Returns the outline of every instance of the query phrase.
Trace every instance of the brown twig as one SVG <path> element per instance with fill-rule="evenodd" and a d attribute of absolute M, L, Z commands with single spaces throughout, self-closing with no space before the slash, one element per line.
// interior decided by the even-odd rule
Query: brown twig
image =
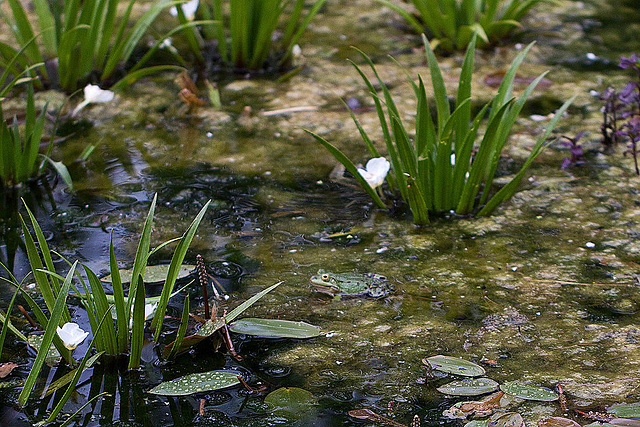
<path fill-rule="evenodd" d="M 231 339 L 227 325 L 225 323 L 222 329 L 223 333 L 223 339 L 228 349 L 231 354 L 237 361 L 241 361 L 243 360 L 242 356 L 241 356 L 236 352 L 232 342 Z"/>
<path fill-rule="evenodd" d="M 38 324 L 32 319 L 26 311 L 23 306 L 19 305 L 17 305 L 18 310 L 19 310 L 30 324 L 32 327 L 37 328 L 38 328 Z"/>
<path fill-rule="evenodd" d="M 267 390 L 267 385 L 261 385 L 259 388 L 255 389 L 250 386 L 243 378 L 241 375 L 238 375 L 237 378 L 249 393 L 250 394 L 258 394 L 263 392 Z"/>

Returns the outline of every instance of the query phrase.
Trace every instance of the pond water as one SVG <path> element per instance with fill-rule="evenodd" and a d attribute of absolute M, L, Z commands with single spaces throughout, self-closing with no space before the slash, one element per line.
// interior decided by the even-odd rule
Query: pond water
<path fill-rule="evenodd" d="M 616 67 L 619 57 L 640 50 L 637 34 L 640 12 L 634 1 L 584 2 L 566 0 L 540 7 L 527 19 L 517 44 L 538 40 L 520 72 L 528 78 L 550 68 L 548 88 L 538 91 L 526 109 L 528 115 L 546 115 L 575 93 L 578 97 L 557 132 L 571 136 L 585 129 L 586 164 L 565 170 L 559 167 L 568 151 L 556 143 L 535 162 L 521 191 L 488 218 L 441 218 L 428 227 L 416 227 L 401 206 L 390 213 L 376 208 L 358 187 L 329 178 L 336 161 L 302 129 L 320 133 L 354 159 L 366 162 L 366 150 L 339 98 L 354 98 L 364 105 L 357 117 L 376 136 L 376 118 L 361 80 L 346 58 L 356 59 L 353 44 L 373 57 L 403 112 L 412 110 L 410 90 L 403 71 L 384 56 L 391 54 L 413 75 L 427 72 L 419 38 L 407 32 L 395 14 L 368 1 L 330 0 L 302 40 L 305 70 L 284 84 L 267 78 L 229 81 L 221 85 L 222 109 L 203 108 L 189 115 L 179 101 L 177 87 L 167 74 L 139 82 L 110 104 L 88 107 L 82 114 L 92 124 L 61 144 L 60 152 L 68 164 L 90 143 L 97 146 L 86 162 L 70 165 L 77 192 L 70 193 L 60 185 L 27 198 L 53 248 L 69 259 L 79 259 L 97 272 L 107 273 L 110 232 L 123 267 L 131 267 L 141 226 L 154 194 L 158 195 L 152 246 L 180 235 L 208 199 L 213 202 L 186 256 L 190 264 L 199 253 L 230 297 L 224 304 L 232 307 L 266 287 L 282 280 L 283 284 L 252 307 L 247 315 L 303 321 L 322 327 L 323 336 L 308 340 L 273 340 L 233 336 L 241 361 L 204 347 L 179 356 L 175 363 L 161 362 L 158 349 L 145 348 L 143 369 L 113 375 L 120 363 L 106 361 L 87 371 L 64 412 L 73 412 L 101 391 L 111 394 L 84 409 L 73 426 L 293 425 L 364 425 L 346 414 L 353 409 L 369 408 L 406 425 L 418 414 L 424 425 L 462 425 L 441 415 L 460 398 L 447 398 L 435 389 L 451 378 L 428 378 L 421 359 L 438 353 L 478 362 L 488 360 L 487 375 L 499 382 L 519 380 L 550 388 L 562 383 L 572 408 L 598 411 L 611 404 L 640 402 L 640 236 L 639 179 L 633 172 L 633 161 L 621 148 L 603 155 L 600 140 L 600 103 L 589 91 L 600 91 L 609 84 L 622 88 L 628 75 Z M 304 388 L 318 403 L 301 418 L 271 413 L 259 397 L 236 388 L 175 399 L 146 393 L 158 383 L 190 373 L 225 368 L 244 374 L 250 384 Z M 320 269 L 335 272 L 374 272 L 386 275 L 395 285 L 396 292 L 387 298 L 332 298 L 314 290 L 308 279 Z M 515 54 L 513 44 L 477 53 L 474 91 L 479 100 L 489 100 L 494 90 L 484 83 L 486 75 L 505 70 Z M 523 115 L 505 152 L 504 176 L 516 172 L 542 125 Z M 17 244 L 19 231 L 7 197 L 0 254 L 20 278 L 28 272 L 26 257 Z M 7 425 L 29 425 L 52 409 L 52 399 L 33 400 L 22 413 L 11 408 L 20 389 L 0 389 Z M 528 423 L 562 412 L 557 404 L 527 402 L 518 408 Z M 26 377 L 34 357 L 16 342 L 8 347 L 19 366 L 16 377 Z M 455 84 L 461 57 L 453 55 L 440 59 L 448 84 Z M 200 291 L 191 289 L 192 312 L 202 314 Z M 171 300 L 168 315 L 180 318 L 182 296 Z M 163 250 L 153 256 L 152 264 L 169 263 L 172 251 Z M 74 305 L 75 320 L 86 325 L 86 313 Z M 314 107 L 315 111 L 277 112 L 290 107 Z M 41 92 L 38 99 L 60 99 L 59 94 Z M 41 374 L 50 379 L 61 376 L 54 368 Z M 205 415 L 198 415 L 200 397 L 205 399 Z M 10 291 L 1 286 L 4 308 Z"/>

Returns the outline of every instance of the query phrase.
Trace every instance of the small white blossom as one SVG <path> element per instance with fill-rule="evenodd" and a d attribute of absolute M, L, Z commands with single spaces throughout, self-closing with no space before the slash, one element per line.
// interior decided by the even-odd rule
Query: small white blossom
<path fill-rule="evenodd" d="M 91 103 L 106 103 L 112 101 L 115 95 L 113 91 L 101 89 L 99 86 L 95 85 L 88 84 L 83 90 L 85 99 L 74 109 L 71 115 L 73 117 L 81 110 L 87 105 Z"/>
<path fill-rule="evenodd" d="M 158 303 L 154 303 L 150 304 L 145 304 L 145 320 L 149 320 L 155 313 Z"/>
<path fill-rule="evenodd" d="M 157 303 L 145 304 L 144 310 L 145 308 L 144 317 L 145 321 L 150 319 L 154 316 L 158 303 L 156 302 Z M 133 324 L 133 311 L 131 314 L 130 325 L 131 328 Z"/>
<path fill-rule="evenodd" d="M 199 0 L 190 0 L 180 6 L 184 14 L 186 19 L 193 20 L 199 5 Z M 169 13 L 173 16 L 177 16 L 178 12 L 175 6 L 169 9 Z"/>
<path fill-rule="evenodd" d="M 76 323 L 69 322 L 64 324 L 62 328 L 57 327 L 57 333 L 64 345 L 67 349 L 72 350 L 76 348 L 79 344 L 83 342 L 89 333 L 81 329 Z"/>
<path fill-rule="evenodd" d="M 383 157 L 369 159 L 367 163 L 365 169 L 358 168 L 357 170 L 360 174 L 367 182 L 373 189 L 379 186 L 383 183 L 390 168 L 390 162 Z"/>

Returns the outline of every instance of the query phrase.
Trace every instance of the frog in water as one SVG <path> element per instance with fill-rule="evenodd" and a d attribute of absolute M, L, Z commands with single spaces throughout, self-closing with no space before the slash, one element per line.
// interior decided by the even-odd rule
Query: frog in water
<path fill-rule="evenodd" d="M 369 296 L 375 298 L 380 298 L 388 295 L 395 287 L 388 281 L 386 277 L 375 273 L 365 273 L 361 274 L 353 273 L 347 273 L 339 274 L 326 272 L 320 268 L 317 274 L 310 278 L 311 283 L 319 287 L 320 291 L 334 295 L 341 296 Z"/>

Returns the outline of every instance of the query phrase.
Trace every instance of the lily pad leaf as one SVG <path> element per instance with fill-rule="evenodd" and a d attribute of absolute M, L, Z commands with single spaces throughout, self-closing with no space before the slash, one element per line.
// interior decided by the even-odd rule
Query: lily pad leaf
<path fill-rule="evenodd" d="M 48 351 L 45 359 L 45 363 L 49 366 L 55 366 L 60 362 L 61 358 L 60 354 L 53 344 L 51 345 Z M 44 335 L 38 335 L 32 334 L 28 336 L 28 345 L 35 349 L 37 351 L 39 351 L 41 345 L 44 337 Z"/>
<path fill-rule="evenodd" d="M 233 386 L 240 383 L 235 372 L 223 371 L 212 371 L 208 372 L 198 373 L 188 375 L 171 381 L 164 382 L 148 391 L 152 394 L 174 396 L 182 396 L 204 391 L 218 390 Z"/>
<path fill-rule="evenodd" d="M 538 427 L 581 427 L 580 424 L 573 420 L 567 418 L 561 417 L 549 417 L 538 422 Z"/>
<path fill-rule="evenodd" d="M 321 334 L 319 327 L 304 322 L 275 319 L 243 318 L 234 322 L 229 325 L 229 329 L 231 332 L 255 336 L 277 338 L 296 338 L 301 339 L 317 337 Z"/>
<path fill-rule="evenodd" d="M 166 279 L 169 270 L 170 264 L 162 264 L 164 265 L 146 266 L 144 274 L 144 282 L 147 284 L 162 284 Z M 193 265 L 183 264 L 179 270 L 177 279 L 179 280 L 190 276 L 194 271 L 196 267 Z M 121 269 L 119 271 L 121 278 L 123 284 L 131 282 L 132 269 Z M 109 275 L 99 279 L 105 282 L 112 282 L 111 275 Z"/>
<path fill-rule="evenodd" d="M 477 378 L 475 379 L 470 379 L 455 381 L 449 383 L 437 388 L 437 390 L 444 394 L 460 396 L 474 396 L 489 393 L 495 391 L 499 388 L 499 384 L 494 380 L 487 378 Z"/>
<path fill-rule="evenodd" d="M 459 358 L 441 355 L 436 355 L 422 360 L 424 364 L 430 364 L 433 369 L 443 372 L 458 375 L 472 377 L 480 376 L 485 374 L 485 369 L 477 364 Z"/>
<path fill-rule="evenodd" d="M 292 387 L 283 387 L 285 388 L 280 388 L 268 394 L 264 399 L 264 403 L 268 405 L 270 409 L 273 413 L 290 417 L 292 415 L 301 416 L 304 414 L 308 414 L 310 408 L 316 405 L 316 398 L 308 391 L 300 388 Z"/>
<path fill-rule="evenodd" d="M 526 400 L 547 401 L 554 401 L 558 399 L 558 395 L 551 390 L 514 381 L 500 385 L 500 389 L 504 392 L 509 394 Z"/>
<path fill-rule="evenodd" d="M 524 421 L 522 417 L 519 413 L 513 412 L 508 412 L 506 413 L 497 413 L 492 416 L 489 420 L 489 425 L 492 427 L 525 427 Z"/>
<path fill-rule="evenodd" d="M 623 417 L 640 418 L 640 403 L 636 403 L 632 404 L 625 404 L 615 405 L 607 409 L 607 413 L 613 414 L 619 417 Z"/>
<path fill-rule="evenodd" d="M 488 425 L 488 420 L 472 420 L 464 425 L 463 427 L 487 427 Z"/>

